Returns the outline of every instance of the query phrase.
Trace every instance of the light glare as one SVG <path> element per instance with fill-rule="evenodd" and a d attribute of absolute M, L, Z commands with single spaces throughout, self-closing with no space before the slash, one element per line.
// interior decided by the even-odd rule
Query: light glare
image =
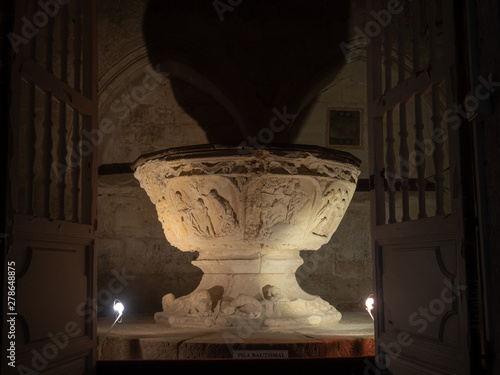
<path fill-rule="evenodd" d="M 369 297 L 366 301 L 365 303 L 368 310 L 372 310 L 373 308 L 374 303 L 374 299 L 371 297 Z"/>
<path fill-rule="evenodd" d="M 118 301 L 118 303 L 116 300 L 113 307 L 116 312 L 120 315 L 122 315 L 123 311 L 124 311 L 124 307 L 122 303 Z"/>
<path fill-rule="evenodd" d="M 121 318 L 123 314 L 124 309 L 124 305 L 117 299 L 115 299 L 113 305 L 113 309 L 117 312 L 117 316 L 115 320 L 99 345 L 98 348 L 99 353 L 101 353 L 102 346 L 109 333 L 110 333 L 112 329 L 117 322 L 121 323 Z"/>
<path fill-rule="evenodd" d="M 373 321 L 374 319 L 374 318 L 371 312 L 374 308 L 374 305 L 375 301 L 371 294 L 366 300 L 365 303 L 366 309 L 370 315 L 372 319 Z"/>

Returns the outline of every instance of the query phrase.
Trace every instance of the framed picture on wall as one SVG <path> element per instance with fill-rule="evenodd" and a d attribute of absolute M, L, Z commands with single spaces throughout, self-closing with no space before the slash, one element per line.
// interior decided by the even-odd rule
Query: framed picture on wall
<path fill-rule="evenodd" d="M 329 108 L 328 111 L 327 132 L 326 136 L 327 146 L 342 147 L 357 148 L 361 148 L 361 110 L 357 109 L 347 109 Z"/>

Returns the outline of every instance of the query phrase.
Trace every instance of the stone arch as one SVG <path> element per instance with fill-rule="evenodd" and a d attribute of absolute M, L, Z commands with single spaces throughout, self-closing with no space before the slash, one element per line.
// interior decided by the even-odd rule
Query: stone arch
<path fill-rule="evenodd" d="M 221 87 L 215 83 L 208 73 L 203 73 L 199 71 L 189 63 L 187 58 L 181 53 L 177 51 L 170 50 L 166 52 L 163 58 L 158 60 L 156 64 L 152 65 L 149 57 L 146 48 L 143 46 L 126 55 L 124 59 L 110 69 L 104 74 L 100 84 L 100 118 L 107 111 L 117 96 L 132 82 L 147 72 L 148 67 L 160 74 L 168 74 L 168 78 L 177 78 L 193 86 L 208 95 L 226 109 L 235 122 L 240 133 L 247 134 L 246 124 L 256 121 L 255 117 L 258 112 L 248 104 L 231 100 L 230 93 L 236 89 L 228 87 Z"/>

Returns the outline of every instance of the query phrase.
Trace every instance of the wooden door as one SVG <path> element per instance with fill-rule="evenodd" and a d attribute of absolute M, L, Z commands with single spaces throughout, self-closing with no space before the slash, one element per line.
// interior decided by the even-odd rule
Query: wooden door
<path fill-rule="evenodd" d="M 456 86 L 457 60 L 455 45 L 455 15 L 454 2 L 449 0 L 428 1 L 422 0 L 390 1 L 368 0 L 366 32 L 367 50 L 368 108 L 370 151 L 372 245 L 374 255 L 376 312 L 375 325 L 377 367 L 367 370 L 373 373 L 404 374 L 470 374 L 470 356 L 469 303 L 471 280 L 467 279 L 465 248 L 462 172 L 460 156 L 460 126 L 466 123 L 467 113 L 448 110 L 459 104 Z"/>
<path fill-rule="evenodd" d="M 92 371 L 95 363 L 96 329 L 95 311 L 96 265 L 94 234 L 96 224 L 97 126 L 97 60 L 95 0 L 49 0 L 45 1 L 15 0 L 13 32 L 9 34 L 13 55 L 11 82 L 9 182 L 8 205 L 9 228 L 5 272 L 6 281 L 4 308 L 8 318 L 4 325 L 4 343 L 10 356 L 2 359 L 2 373 L 29 374 L 82 374 Z"/>

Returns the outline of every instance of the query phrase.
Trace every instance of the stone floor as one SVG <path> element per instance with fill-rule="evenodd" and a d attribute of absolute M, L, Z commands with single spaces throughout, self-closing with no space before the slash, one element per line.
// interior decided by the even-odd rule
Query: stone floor
<path fill-rule="evenodd" d="M 152 314 L 131 316 L 124 315 L 122 322 L 116 324 L 101 345 L 102 341 L 114 321 L 114 317 L 98 319 L 99 360 L 148 360 L 234 358 L 240 356 L 263 358 L 271 356 L 299 357 L 304 358 L 326 358 L 365 357 L 374 355 L 374 333 L 373 322 L 367 313 L 344 313 L 341 322 L 336 325 L 319 326 L 296 329 L 255 329 L 248 325 L 225 331 L 218 331 L 211 329 L 185 328 L 175 328 L 155 323 Z"/>

